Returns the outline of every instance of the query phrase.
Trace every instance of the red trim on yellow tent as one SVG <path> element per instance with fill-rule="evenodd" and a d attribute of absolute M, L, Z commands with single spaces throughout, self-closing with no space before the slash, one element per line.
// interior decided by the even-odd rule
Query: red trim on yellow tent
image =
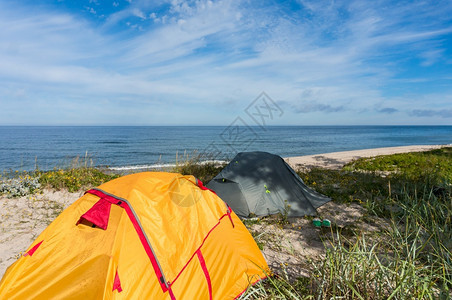
<path fill-rule="evenodd" d="M 233 228 L 235 228 L 235 226 L 232 219 L 231 213 L 232 211 L 230 207 L 229 206 L 228 204 L 227 206 L 227 214 L 231 223 Z"/>
<path fill-rule="evenodd" d="M 204 243 L 212 231 L 219 225 L 220 225 L 221 220 L 226 216 L 227 216 L 227 214 L 223 214 L 225 215 L 221 216 L 217 224 L 214 225 L 209 231 L 204 238 L 201 244 L 198 248 L 196 252 L 194 253 L 193 254 L 177 275 L 174 280 L 170 283 L 172 285 L 179 277 L 194 257 L 204 244 Z"/>
<path fill-rule="evenodd" d="M 113 204 L 115 204 L 123 208 L 126 212 L 135 229 L 144 248 L 150 260 L 156 275 L 159 280 L 159 283 L 164 293 L 169 289 L 168 288 L 165 278 L 151 247 L 146 236 L 134 214 L 128 202 L 124 199 L 118 198 L 112 195 L 109 195 L 97 189 L 92 189 L 86 192 L 87 193 L 93 194 Z"/>
<path fill-rule="evenodd" d="M 171 286 L 169 286 L 168 289 L 171 300 L 176 300 L 176 298 L 171 288 Z"/>
<path fill-rule="evenodd" d="M 77 225 L 84 219 L 92 223 L 96 226 L 105 230 L 107 229 L 108 223 L 111 207 L 111 203 L 102 197 L 101 199 L 94 204 L 86 213 L 81 216 L 77 223 Z"/>
<path fill-rule="evenodd" d="M 23 256 L 32 256 L 35 252 L 41 245 L 44 242 L 42 241 L 40 242 L 34 246 L 29 250 L 25 253 L 24 252 Z"/>
<path fill-rule="evenodd" d="M 212 285 L 211 280 L 206 264 L 203 256 L 200 249 L 199 248 L 196 252 L 199 261 L 202 269 L 206 278 L 206 279 L 208 286 L 209 295 L 209 299 L 212 300 Z"/>
<path fill-rule="evenodd" d="M 210 191 L 216 195 L 216 192 L 210 189 L 203 185 L 202 181 L 201 181 L 198 179 L 196 179 L 197 186 L 203 190 L 207 190 Z"/>
<path fill-rule="evenodd" d="M 117 269 L 116 272 L 113 284 L 113 291 L 117 290 L 119 294 L 121 291 L 122 293 L 122 289 L 119 276 L 118 273 Z"/>

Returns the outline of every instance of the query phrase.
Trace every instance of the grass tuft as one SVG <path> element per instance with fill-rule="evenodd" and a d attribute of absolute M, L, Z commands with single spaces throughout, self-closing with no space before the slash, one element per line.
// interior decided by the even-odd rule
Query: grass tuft
<path fill-rule="evenodd" d="M 196 156 L 192 158 L 186 158 L 183 162 L 179 162 L 172 171 L 173 172 L 179 173 L 183 175 L 192 175 L 206 184 L 216 176 L 224 167 L 226 163 L 222 163 L 211 161 L 202 161 L 199 156 Z"/>

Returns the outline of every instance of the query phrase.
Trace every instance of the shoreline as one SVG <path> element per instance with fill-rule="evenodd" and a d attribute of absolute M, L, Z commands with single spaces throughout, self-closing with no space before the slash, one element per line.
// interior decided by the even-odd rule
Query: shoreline
<path fill-rule="evenodd" d="M 383 155 L 387 155 L 412 152 L 421 152 L 451 146 L 450 144 L 445 144 L 443 145 L 414 145 L 374 148 L 324 153 L 309 155 L 287 157 L 283 157 L 286 163 L 296 170 L 300 168 L 307 169 L 315 167 L 319 167 L 329 169 L 340 169 L 346 164 L 356 159 L 364 157 L 373 157 Z M 105 170 L 116 172 L 118 171 L 122 174 L 127 174 L 131 172 L 142 171 L 149 171 L 164 170 L 167 168 L 177 167 L 178 163 L 169 163 L 165 164 L 147 165 L 109 167 Z M 209 160 L 205 161 L 200 161 L 201 164 L 210 163 L 215 163 L 219 164 L 224 163 L 229 163 L 228 161 L 220 160 Z"/>
<path fill-rule="evenodd" d="M 326 153 L 311 155 L 291 157 L 285 157 L 284 160 L 294 169 L 307 169 L 319 167 L 329 169 L 340 169 L 346 164 L 354 160 L 365 157 L 374 157 L 382 155 L 387 155 L 414 152 L 420 152 L 443 148 L 449 145 L 411 145 L 409 146 L 386 147 L 380 148 L 376 148 L 357 150 L 346 151 Z"/>

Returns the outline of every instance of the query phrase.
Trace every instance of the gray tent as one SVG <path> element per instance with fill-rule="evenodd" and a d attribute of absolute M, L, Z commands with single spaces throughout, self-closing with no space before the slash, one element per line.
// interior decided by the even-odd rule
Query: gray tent
<path fill-rule="evenodd" d="M 288 216 L 294 216 L 315 215 L 317 208 L 331 200 L 331 199 L 307 187 L 302 180 L 294 171 L 280 156 L 271 154 L 266 152 L 241 152 L 235 156 L 233 160 L 216 176 L 206 186 L 216 192 L 218 196 L 226 202 L 238 216 L 242 217 L 271 215 L 288 210 Z"/>

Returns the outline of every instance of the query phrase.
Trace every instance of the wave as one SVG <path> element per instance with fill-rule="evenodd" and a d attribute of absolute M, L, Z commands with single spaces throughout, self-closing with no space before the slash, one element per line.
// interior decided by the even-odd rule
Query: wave
<path fill-rule="evenodd" d="M 116 171 L 138 170 L 143 169 L 158 169 L 174 167 L 177 165 L 175 164 L 151 164 L 149 165 L 138 165 L 122 166 L 112 167 L 108 167 L 108 169 Z"/>
<path fill-rule="evenodd" d="M 173 168 L 177 166 L 178 164 L 174 163 L 157 163 L 155 164 L 138 165 L 120 166 L 112 167 L 108 167 L 109 170 L 118 171 L 138 170 L 159 169 Z M 226 164 L 227 162 L 228 161 L 220 160 L 207 160 L 205 161 L 201 161 L 197 163 L 203 165 L 210 163 L 217 164 Z M 183 165 L 183 163 L 181 163 L 178 165 Z"/>

